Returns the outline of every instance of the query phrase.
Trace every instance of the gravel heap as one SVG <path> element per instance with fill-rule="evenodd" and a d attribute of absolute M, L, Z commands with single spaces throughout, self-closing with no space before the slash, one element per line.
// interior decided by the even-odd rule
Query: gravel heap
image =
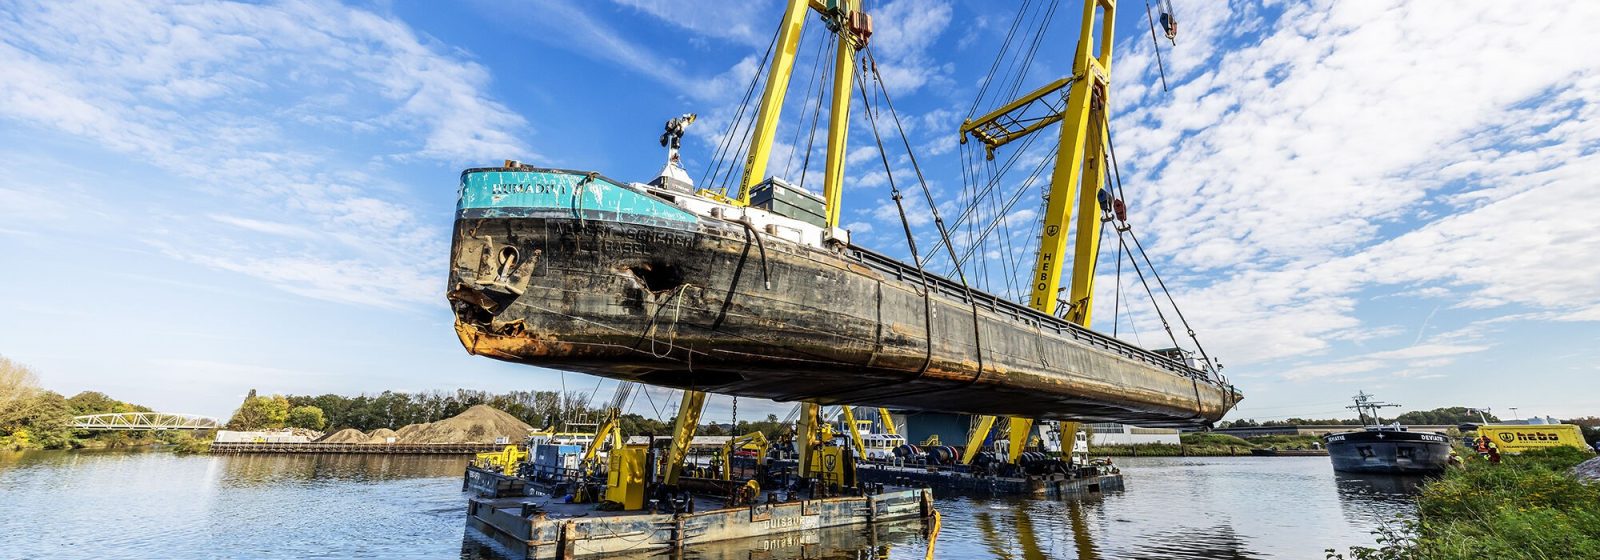
<path fill-rule="evenodd" d="M 1600 457 L 1596 457 L 1579 464 L 1573 468 L 1573 474 L 1581 480 L 1593 482 L 1600 482 Z"/>
<path fill-rule="evenodd" d="M 332 433 L 316 441 L 319 443 L 362 443 L 367 440 L 367 436 L 362 431 L 352 428 L 346 428 Z"/>
<path fill-rule="evenodd" d="M 485 405 L 475 405 L 454 417 L 427 424 L 407 426 L 398 431 L 401 443 L 493 443 L 498 437 L 509 437 L 512 442 L 522 442 L 533 432 L 533 428 L 510 414 Z"/>

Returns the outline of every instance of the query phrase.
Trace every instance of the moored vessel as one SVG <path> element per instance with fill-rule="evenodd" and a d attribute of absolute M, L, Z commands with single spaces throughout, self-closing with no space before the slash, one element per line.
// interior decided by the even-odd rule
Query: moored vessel
<path fill-rule="evenodd" d="M 1371 396 L 1363 392 L 1354 397 L 1356 404 L 1350 407 L 1357 410 L 1365 423 L 1370 412 L 1372 424 L 1365 426 L 1360 430 L 1330 434 L 1324 437 L 1333 468 L 1341 472 L 1389 474 L 1427 474 L 1441 472 L 1448 463 L 1451 450 L 1450 439 L 1445 435 L 1427 432 L 1413 432 L 1398 424 L 1382 425 L 1377 416 L 1377 409 L 1396 405 L 1372 401 Z"/>

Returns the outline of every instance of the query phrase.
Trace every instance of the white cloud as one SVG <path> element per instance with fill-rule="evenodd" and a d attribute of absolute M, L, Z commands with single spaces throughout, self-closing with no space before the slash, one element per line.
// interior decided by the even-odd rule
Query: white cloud
<path fill-rule="evenodd" d="M 70 135 L 169 172 L 180 180 L 148 182 L 120 175 L 110 181 L 121 193 L 141 189 L 192 190 L 182 207 L 154 208 L 129 227 L 169 256 L 254 276 L 292 292 L 330 300 L 381 305 L 406 305 L 435 299 L 434 269 L 446 246 L 441 233 L 423 224 L 405 202 L 392 199 L 406 189 L 384 175 L 391 164 L 420 159 L 454 164 L 534 155 L 519 138 L 527 121 L 484 92 L 490 83 L 487 70 L 456 52 L 433 45 L 399 21 L 367 11 L 313 0 L 264 5 L 232 3 L 122 5 L 84 2 L 20 3 L 0 25 L 0 119 Z"/>
<path fill-rule="evenodd" d="M 895 0 L 871 11 L 875 28 L 870 47 L 877 58 L 878 72 L 882 75 L 885 87 L 891 94 L 902 95 L 914 92 L 928 83 L 942 79 L 954 69 L 936 60 L 929 51 L 951 22 L 953 10 L 949 3 L 942 0 Z"/>
<path fill-rule="evenodd" d="M 696 34 L 729 41 L 752 47 L 765 47 L 777 26 L 783 9 L 779 3 L 770 1 L 747 1 L 718 3 L 715 9 L 707 9 L 706 2 L 694 0 L 612 0 L 617 4 L 629 7 Z"/>
<path fill-rule="evenodd" d="M 1326 355 L 1340 342 L 1373 341 L 1369 331 L 1393 327 L 1373 324 L 1359 308 L 1372 289 L 1397 287 L 1462 307 L 1526 306 L 1563 311 L 1563 319 L 1591 319 L 1600 305 L 1600 236 L 1588 218 L 1600 210 L 1592 179 L 1600 170 L 1594 155 L 1600 143 L 1600 63 L 1580 53 L 1591 32 L 1577 22 L 1600 15 L 1600 6 L 1580 4 L 1545 13 L 1511 12 L 1486 4 L 1366 6 L 1334 2 L 1287 6 L 1279 20 L 1257 22 L 1260 13 L 1228 14 L 1212 5 L 1189 6 L 1184 37 L 1166 60 L 1172 93 L 1146 87 L 1155 82 L 1147 37 L 1124 39 L 1113 98 L 1142 100 L 1139 109 L 1119 111 L 1112 127 L 1136 225 L 1167 276 L 1190 319 L 1215 352 L 1237 366 L 1287 368 L 1298 379 L 1386 371 L 1418 372 L 1441 364 L 1355 349 L 1334 363 L 1298 364 L 1295 360 Z M 1483 350 L 1481 342 L 1431 347 L 1456 354 Z M 1110 311 L 1104 280 L 1098 313 Z"/>

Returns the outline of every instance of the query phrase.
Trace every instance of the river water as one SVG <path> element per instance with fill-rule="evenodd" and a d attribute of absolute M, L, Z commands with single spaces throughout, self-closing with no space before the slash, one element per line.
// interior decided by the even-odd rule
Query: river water
<path fill-rule="evenodd" d="M 0 453 L 0 558 L 500 558 L 505 550 L 465 528 L 461 473 L 466 459 L 451 457 L 348 455 L 177 456 L 158 452 L 77 451 Z M 943 524 L 935 545 L 938 558 L 1077 559 L 1150 558 L 1208 559 L 1323 558 L 1324 549 L 1371 544 L 1375 527 L 1414 515 L 1415 480 L 1335 475 L 1325 458 L 1238 458 L 1129 458 L 1119 460 L 1128 488 L 1097 499 L 1073 501 L 978 498 L 939 498 Z M 687 553 L 691 558 L 807 557 L 921 559 L 928 545 L 919 522 L 874 531 L 846 530 L 817 535 L 737 542 Z"/>

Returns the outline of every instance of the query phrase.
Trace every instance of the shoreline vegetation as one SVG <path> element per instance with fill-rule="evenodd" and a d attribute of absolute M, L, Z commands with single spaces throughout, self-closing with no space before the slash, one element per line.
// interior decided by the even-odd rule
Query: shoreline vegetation
<path fill-rule="evenodd" d="M 1313 444 L 1320 445 L 1321 439 L 1317 436 L 1308 435 L 1298 436 L 1285 436 L 1281 435 L 1244 438 L 1223 434 L 1205 433 L 1180 434 L 1180 444 L 1090 445 L 1090 456 L 1131 457 L 1163 457 L 1186 456 L 1206 457 L 1229 456 L 1252 456 L 1251 450 L 1273 448 L 1280 450 L 1291 450 L 1314 449 Z"/>
<path fill-rule="evenodd" d="M 1574 467 L 1596 456 L 1570 447 L 1557 447 L 1504 456 L 1497 465 L 1464 448 L 1457 448 L 1466 461 L 1423 486 L 1418 502 L 1418 519 L 1379 529 L 1376 547 L 1351 547 L 1345 554 L 1329 548 L 1325 557 L 1331 560 L 1473 560 L 1492 558 L 1499 560 L 1541 560 L 1559 558 L 1600 558 L 1600 481 L 1584 481 L 1577 476 Z"/>
<path fill-rule="evenodd" d="M 160 446 L 183 446 L 196 435 L 171 431 L 147 432 L 89 432 L 71 428 L 73 416 L 93 414 L 151 412 L 150 408 L 117 400 L 97 391 L 85 391 L 69 397 L 39 387 L 35 372 L 28 366 L 0 356 L 0 450 L 15 451 L 38 449 L 127 449 Z"/>

